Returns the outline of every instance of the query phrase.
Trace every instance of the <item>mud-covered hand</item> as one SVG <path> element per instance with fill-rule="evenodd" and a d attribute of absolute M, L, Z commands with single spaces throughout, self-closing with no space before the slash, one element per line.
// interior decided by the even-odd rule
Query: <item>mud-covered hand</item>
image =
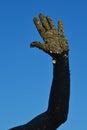
<path fill-rule="evenodd" d="M 64 37 L 64 33 L 62 21 L 58 21 L 58 30 L 56 29 L 50 17 L 48 16 L 45 17 L 43 14 L 40 14 L 39 16 L 39 20 L 37 17 L 33 17 L 35 18 L 33 19 L 37 29 L 42 38 L 43 38 L 44 42 L 45 43 L 41 43 L 37 41 L 31 43 L 30 46 L 31 47 L 36 47 L 42 50 L 47 53 L 53 57 L 54 57 L 54 56 L 59 54 L 59 55 L 63 53 L 63 52 L 67 52 L 69 49 L 67 40 L 65 36 Z"/>

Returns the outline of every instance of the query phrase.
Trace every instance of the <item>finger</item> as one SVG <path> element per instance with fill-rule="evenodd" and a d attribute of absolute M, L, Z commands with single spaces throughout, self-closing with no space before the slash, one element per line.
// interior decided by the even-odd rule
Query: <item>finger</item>
<path fill-rule="evenodd" d="M 64 30 L 62 21 L 60 19 L 58 22 L 58 31 L 59 33 L 63 33 L 64 35 Z"/>
<path fill-rule="evenodd" d="M 49 16 L 46 17 L 46 18 L 49 24 L 50 28 L 56 30 L 55 26 L 54 26 L 53 22 Z"/>
<path fill-rule="evenodd" d="M 41 42 L 35 41 L 37 42 L 32 42 L 30 45 L 31 48 L 36 47 L 40 49 L 45 50 L 45 44 L 39 43 Z"/>
<path fill-rule="evenodd" d="M 43 14 L 40 14 L 39 17 L 43 27 L 46 29 L 44 30 L 49 30 L 50 28 L 50 27 L 46 18 Z"/>
<path fill-rule="evenodd" d="M 33 21 L 34 21 L 36 27 L 41 36 L 43 37 L 45 30 L 42 25 L 38 19 L 39 18 L 34 17 Z"/>

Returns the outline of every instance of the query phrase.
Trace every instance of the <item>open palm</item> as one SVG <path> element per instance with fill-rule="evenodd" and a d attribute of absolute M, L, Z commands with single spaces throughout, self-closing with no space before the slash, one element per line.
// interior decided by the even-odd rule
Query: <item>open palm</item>
<path fill-rule="evenodd" d="M 36 47 L 44 51 L 52 56 L 56 54 L 60 54 L 64 52 L 67 52 L 69 50 L 68 43 L 64 35 L 63 26 L 62 21 L 58 21 L 58 30 L 56 29 L 50 17 L 48 16 L 45 17 L 43 14 L 41 14 L 39 15 L 39 19 L 36 17 L 34 18 L 34 22 L 38 31 L 43 39 L 44 41 L 44 43 L 41 43 L 37 41 L 31 43 L 30 47 Z"/>

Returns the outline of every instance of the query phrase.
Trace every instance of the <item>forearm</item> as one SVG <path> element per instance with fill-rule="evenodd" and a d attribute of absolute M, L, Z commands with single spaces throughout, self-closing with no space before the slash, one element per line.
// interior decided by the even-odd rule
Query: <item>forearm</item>
<path fill-rule="evenodd" d="M 70 90 L 70 79 L 69 64 L 68 54 L 64 54 L 66 55 L 61 56 L 56 59 L 56 63 L 54 64 L 53 65 L 53 79 L 51 89 L 50 96 L 49 100 L 48 111 L 52 116 L 54 119 L 54 121 L 57 127 L 62 123 L 66 121 L 68 113 L 69 102 Z"/>

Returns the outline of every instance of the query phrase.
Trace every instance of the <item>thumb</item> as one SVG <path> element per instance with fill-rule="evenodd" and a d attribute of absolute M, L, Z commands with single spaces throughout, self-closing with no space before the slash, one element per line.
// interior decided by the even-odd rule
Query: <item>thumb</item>
<path fill-rule="evenodd" d="M 41 42 L 35 41 L 37 42 L 33 42 L 30 44 L 30 48 L 32 48 L 36 47 L 44 51 L 45 51 L 45 44 L 39 43 Z"/>

